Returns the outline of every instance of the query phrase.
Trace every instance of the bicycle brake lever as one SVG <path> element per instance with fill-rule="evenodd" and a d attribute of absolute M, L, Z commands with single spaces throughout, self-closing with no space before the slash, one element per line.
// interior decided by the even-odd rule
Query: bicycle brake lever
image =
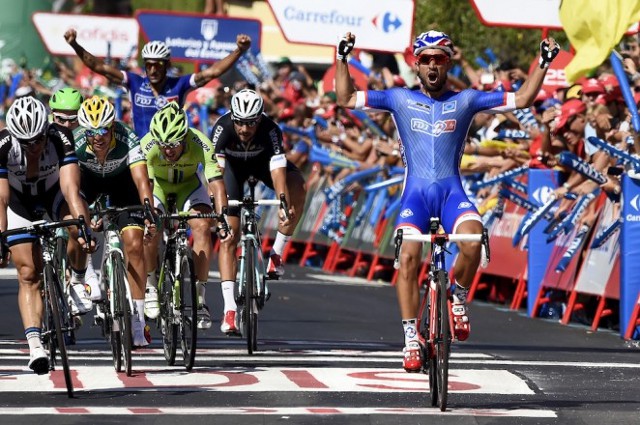
<path fill-rule="evenodd" d="M 287 202 L 284 193 L 281 193 L 280 196 L 280 208 L 284 211 L 286 219 L 289 220 L 290 218 Z"/>

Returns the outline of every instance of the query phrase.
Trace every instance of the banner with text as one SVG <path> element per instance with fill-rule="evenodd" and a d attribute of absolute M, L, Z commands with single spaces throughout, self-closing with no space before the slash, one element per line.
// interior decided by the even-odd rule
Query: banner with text
<path fill-rule="evenodd" d="M 131 18 L 100 16 L 102 15 L 56 14 L 51 13 L 37 12 L 32 15 L 32 20 L 47 50 L 53 55 L 59 55 L 76 56 L 75 52 L 64 38 L 64 34 L 67 30 L 72 28 L 77 31 L 77 40 L 84 48 L 95 56 L 103 58 L 109 56 L 116 58 L 122 58 L 135 57 L 137 52 L 139 27 L 135 19 Z"/>
<path fill-rule="evenodd" d="M 261 22 L 253 19 L 244 19 L 223 17 L 199 14 L 188 14 L 171 12 L 137 11 L 135 15 L 144 35 L 147 40 L 159 40 L 165 42 L 171 50 L 171 56 L 174 60 L 206 62 L 214 62 L 225 57 L 237 48 L 236 39 L 238 34 L 247 34 L 252 38 L 251 50 L 255 55 L 260 51 L 261 37 Z"/>
<path fill-rule="evenodd" d="M 396 0 L 392 2 L 385 0 L 368 0 L 364 6 L 362 2 L 335 0 L 325 0 L 321 2 L 314 0 L 267 0 L 287 41 L 311 44 L 335 46 L 338 37 L 349 31 L 357 35 L 356 47 L 371 50 L 395 52 L 403 52 L 412 42 L 413 19 L 415 7 L 414 0 Z"/>

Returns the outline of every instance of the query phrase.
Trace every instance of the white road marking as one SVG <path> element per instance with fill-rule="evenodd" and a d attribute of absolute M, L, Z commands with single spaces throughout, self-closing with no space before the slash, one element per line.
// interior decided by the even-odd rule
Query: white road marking
<path fill-rule="evenodd" d="M 428 392 L 428 379 L 425 373 L 408 374 L 400 368 L 342 368 L 324 367 L 316 368 L 282 367 L 268 367 L 260 366 L 250 369 L 246 367 L 195 367 L 190 373 L 179 367 L 138 365 L 134 364 L 132 377 L 116 373 L 112 366 L 73 366 L 75 386 L 78 390 L 105 391 L 161 391 L 168 388 L 172 391 L 279 392 L 364 392 L 371 393 Z M 503 394 L 534 395 L 533 391 L 522 378 L 506 370 L 454 370 L 449 371 L 449 391 L 453 393 L 484 394 Z M 38 376 L 20 366 L 0 367 L 0 392 L 18 392 L 65 391 L 61 370 L 49 375 Z"/>
<path fill-rule="evenodd" d="M 557 418 L 556 413 L 550 410 L 520 409 L 451 409 L 444 413 L 436 408 L 422 408 L 418 407 L 406 408 L 328 407 L 182 407 L 138 407 L 134 408 L 120 407 L 73 407 L 63 408 L 43 407 L 13 408 L 0 408 L 0 415 L 138 415 L 261 415 L 282 416 L 284 420 L 290 416 L 309 415 L 321 416 L 340 415 L 434 415 L 475 416 Z"/>

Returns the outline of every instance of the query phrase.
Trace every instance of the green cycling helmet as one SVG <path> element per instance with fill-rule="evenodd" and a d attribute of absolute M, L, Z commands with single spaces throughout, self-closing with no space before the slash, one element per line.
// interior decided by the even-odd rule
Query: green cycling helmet
<path fill-rule="evenodd" d="M 186 112 L 176 103 L 172 101 L 155 113 L 151 121 L 150 128 L 150 132 L 156 143 L 163 147 L 175 147 L 181 144 L 187 133 L 188 129 Z"/>
<path fill-rule="evenodd" d="M 72 110 L 76 111 L 79 110 L 83 101 L 83 98 L 79 91 L 73 88 L 68 87 L 59 90 L 54 93 L 51 97 L 49 101 L 49 105 L 52 110 Z"/>

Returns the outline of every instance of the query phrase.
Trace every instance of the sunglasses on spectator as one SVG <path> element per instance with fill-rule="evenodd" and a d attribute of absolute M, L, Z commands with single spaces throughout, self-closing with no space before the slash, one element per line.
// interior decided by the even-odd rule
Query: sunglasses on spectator
<path fill-rule="evenodd" d="M 245 121 L 241 120 L 234 119 L 233 121 L 236 125 L 240 126 L 244 126 L 245 125 L 251 128 L 256 126 L 258 124 L 258 120 Z"/>
<path fill-rule="evenodd" d="M 110 129 L 108 128 L 98 128 L 96 129 L 86 129 L 85 134 L 88 137 L 97 137 L 102 136 L 108 133 Z"/>
<path fill-rule="evenodd" d="M 53 115 L 54 121 L 60 124 L 64 124 L 74 122 L 78 121 L 77 120 L 77 115 L 68 115 L 60 113 L 53 113 Z"/>
<path fill-rule="evenodd" d="M 421 54 L 418 58 L 419 64 L 424 65 L 428 65 L 432 61 L 434 61 L 436 65 L 444 65 L 448 63 L 450 59 L 448 55 L 444 54 Z"/>

